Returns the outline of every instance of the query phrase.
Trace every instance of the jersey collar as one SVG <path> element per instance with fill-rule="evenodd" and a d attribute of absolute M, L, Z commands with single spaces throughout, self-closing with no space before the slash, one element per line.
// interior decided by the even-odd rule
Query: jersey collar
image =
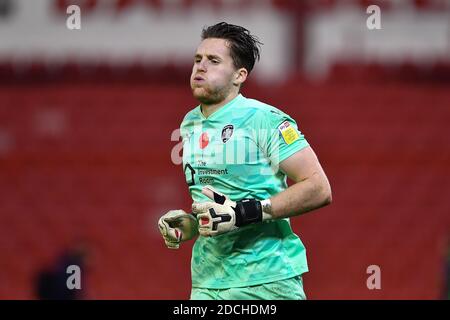
<path fill-rule="evenodd" d="M 197 108 L 197 112 L 201 119 L 202 120 L 210 120 L 215 118 L 219 116 L 228 109 L 232 107 L 234 105 L 239 101 L 245 99 L 245 98 L 240 92 L 234 99 L 228 102 L 228 103 L 221 107 L 213 113 L 207 118 L 205 117 L 201 111 L 201 105 L 198 105 Z"/>

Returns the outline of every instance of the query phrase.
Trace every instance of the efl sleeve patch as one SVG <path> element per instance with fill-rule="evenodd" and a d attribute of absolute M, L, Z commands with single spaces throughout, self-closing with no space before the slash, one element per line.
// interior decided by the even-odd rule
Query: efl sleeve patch
<path fill-rule="evenodd" d="M 299 139 L 299 135 L 297 131 L 291 125 L 288 121 L 284 121 L 278 128 L 285 142 L 289 145 Z"/>

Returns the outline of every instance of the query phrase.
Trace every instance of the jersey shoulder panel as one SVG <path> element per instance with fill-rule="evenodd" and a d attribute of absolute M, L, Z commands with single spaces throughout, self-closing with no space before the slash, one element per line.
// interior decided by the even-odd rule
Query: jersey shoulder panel
<path fill-rule="evenodd" d="M 253 119 L 255 123 L 258 127 L 275 128 L 284 121 L 287 120 L 291 121 L 295 123 L 294 119 L 293 119 L 287 114 L 278 108 L 268 104 L 255 99 L 246 99 L 246 107 L 252 109 L 253 109 L 254 115 Z"/>

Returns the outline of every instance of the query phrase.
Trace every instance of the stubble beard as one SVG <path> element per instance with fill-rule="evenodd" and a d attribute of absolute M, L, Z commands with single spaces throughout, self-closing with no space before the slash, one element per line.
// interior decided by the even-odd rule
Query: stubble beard
<path fill-rule="evenodd" d="M 230 88 L 225 87 L 216 89 L 214 90 L 209 87 L 193 87 L 192 91 L 194 98 L 198 100 L 202 105 L 210 105 L 217 104 L 225 100 L 230 91 Z"/>

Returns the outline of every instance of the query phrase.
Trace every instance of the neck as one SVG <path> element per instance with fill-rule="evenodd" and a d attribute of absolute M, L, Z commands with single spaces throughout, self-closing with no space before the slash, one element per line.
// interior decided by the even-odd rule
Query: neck
<path fill-rule="evenodd" d="M 231 92 L 225 99 L 218 103 L 212 104 L 201 104 L 201 111 L 203 115 L 207 118 L 212 114 L 235 98 L 236 98 L 239 93 L 240 92 Z"/>

